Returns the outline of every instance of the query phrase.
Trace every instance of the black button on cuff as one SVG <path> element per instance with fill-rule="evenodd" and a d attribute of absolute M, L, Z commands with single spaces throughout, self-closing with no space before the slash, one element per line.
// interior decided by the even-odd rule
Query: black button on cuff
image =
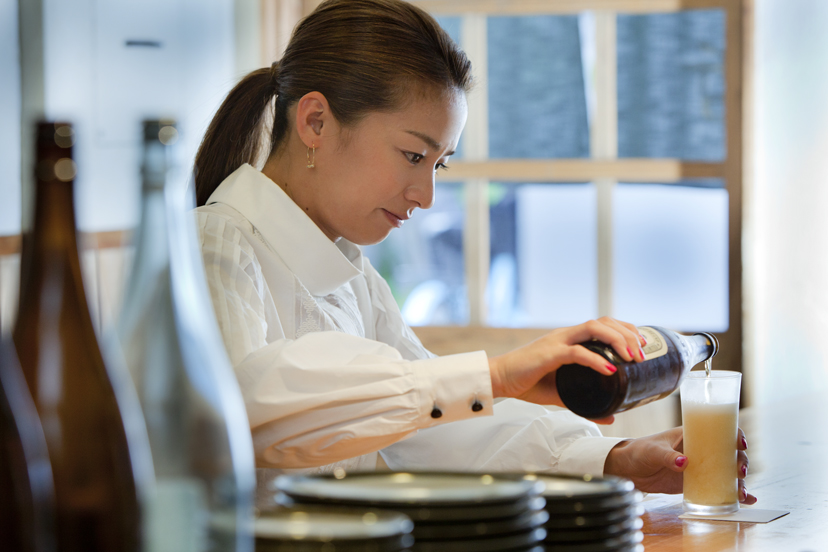
<path fill-rule="evenodd" d="M 431 417 L 435 419 L 441 418 L 443 414 L 441 410 L 436 406 L 435 405 L 433 409 L 431 412 Z"/>
<path fill-rule="evenodd" d="M 483 405 L 477 400 L 475 400 L 471 407 L 472 411 L 474 412 L 478 412 L 482 410 L 483 409 Z"/>

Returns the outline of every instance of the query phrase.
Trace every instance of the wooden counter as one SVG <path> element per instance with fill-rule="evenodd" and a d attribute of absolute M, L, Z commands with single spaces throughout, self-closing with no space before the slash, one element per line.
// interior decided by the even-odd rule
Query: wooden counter
<path fill-rule="evenodd" d="M 643 503 L 647 512 L 643 515 L 646 552 L 677 552 L 682 551 L 719 552 L 735 551 L 756 552 L 828 552 L 828 394 L 804 396 L 769 406 L 764 409 L 743 409 L 740 414 L 740 424 L 746 434 L 749 447 L 750 468 L 746 482 L 749 491 L 759 498 L 754 508 L 791 511 L 787 516 L 765 524 L 686 520 L 679 520 L 681 496 L 649 495 Z"/>

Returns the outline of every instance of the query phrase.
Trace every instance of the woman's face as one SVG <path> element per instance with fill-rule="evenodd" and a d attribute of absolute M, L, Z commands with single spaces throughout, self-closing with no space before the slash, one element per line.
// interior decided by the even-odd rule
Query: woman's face
<path fill-rule="evenodd" d="M 335 241 L 341 237 L 360 245 L 375 244 L 386 238 L 392 229 L 401 227 L 417 208 L 428 209 L 434 202 L 435 172 L 442 169 L 455 149 L 466 120 L 467 110 L 465 94 L 459 92 L 418 98 L 399 111 L 388 113 L 377 112 L 369 114 L 354 127 L 338 132 L 333 143 L 316 152 L 314 188 L 307 213 L 328 237 Z"/>

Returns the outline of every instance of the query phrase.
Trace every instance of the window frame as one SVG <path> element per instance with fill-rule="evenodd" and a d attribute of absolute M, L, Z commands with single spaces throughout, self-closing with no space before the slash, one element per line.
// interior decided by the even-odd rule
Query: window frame
<path fill-rule="evenodd" d="M 596 24 L 596 59 L 595 74 L 596 108 L 590 135 L 591 158 L 587 159 L 488 159 L 488 99 L 485 85 L 479 87 L 468 97 L 469 115 L 464 137 L 464 158 L 453 160 L 450 174 L 439 179 L 464 182 L 466 194 L 466 221 L 464 229 L 464 252 L 470 315 L 468 326 L 421 326 L 413 328 L 426 347 L 439 355 L 484 348 L 489 354 L 499 354 L 546 333 L 547 328 L 497 328 L 486 326 L 486 281 L 488 276 L 490 239 L 487 188 L 491 181 L 551 183 L 593 181 L 597 189 L 598 229 L 598 316 L 613 316 L 612 217 L 612 192 L 618 182 L 677 184 L 683 179 L 718 178 L 723 179 L 728 195 L 728 330 L 717 335 L 722 345 L 716 362 L 720 368 L 743 371 L 742 247 L 744 6 L 742 0 L 509 0 L 412 0 L 416 4 L 436 16 L 461 16 L 463 48 L 472 60 L 477 81 L 485 84 L 487 76 L 486 17 L 494 15 L 560 15 L 594 11 Z M 616 23 L 618 14 L 668 13 L 697 9 L 722 9 L 725 13 L 725 102 L 726 158 L 721 162 L 691 162 L 670 158 L 617 158 L 617 120 Z"/>

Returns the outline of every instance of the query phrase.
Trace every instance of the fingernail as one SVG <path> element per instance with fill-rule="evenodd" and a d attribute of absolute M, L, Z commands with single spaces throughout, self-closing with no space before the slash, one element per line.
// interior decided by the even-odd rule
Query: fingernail
<path fill-rule="evenodd" d="M 633 358 L 634 360 L 634 356 L 630 347 L 627 347 L 627 351 L 632 360 Z"/>
<path fill-rule="evenodd" d="M 742 438 L 741 441 L 743 448 L 746 450 L 748 446 L 745 438 Z"/>
<path fill-rule="evenodd" d="M 640 338 L 643 344 L 643 345 L 647 345 L 648 341 L 647 340 L 643 335 L 639 335 Z"/>
<path fill-rule="evenodd" d="M 606 364 L 605 366 L 611 373 L 615 373 L 617 370 L 618 369 L 614 366 L 610 364 Z"/>
<path fill-rule="evenodd" d="M 743 477 L 746 477 L 747 473 L 747 466 L 742 464 L 741 471 Z"/>
<path fill-rule="evenodd" d="M 742 488 L 741 493 L 741 501 L 745 501 L 747 498 L 748 493 L 746 488 Z"/>
<path fill-rule="evenodd" d="M 641 357 L 642 360 L 646 360 L 646 357 L 644 352 L 643 349 L 639 348 L 639 350 Z"/>
<path fill-rule="evenodd" d="M 683 456 L 680 456 L 676 458 L 675 463 L 678 467 L 683 467 L 687 461 L 687 458 Z"/>

